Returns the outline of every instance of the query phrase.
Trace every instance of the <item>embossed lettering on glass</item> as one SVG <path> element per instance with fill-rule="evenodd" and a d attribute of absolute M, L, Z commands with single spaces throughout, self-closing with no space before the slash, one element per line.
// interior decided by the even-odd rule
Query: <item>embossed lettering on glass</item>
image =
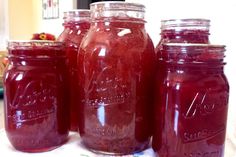
<path fill-rule="evenodd" d="M 206 156 L 223 157 L 224 149 L 228 106 L 229 86 L 223 70 L 225 63 L 223 62 L 225 47 L 220 45 L 198 44 L 164 44 L 161 53 L 161 58 L 160 65 L 162 65 L 162 79 L 156 80 L 156 98 L 160 98 L 155 101 L 155 127 L 156 125 L 153 141 L 153 147 L 160 157 L 165 156 L 181 156 L 185 157 Z"/>
<path fill-rule="evenodd" d="M 59 42 L 37 41 L 12 41 L 8 43 L 9 60 L 10 62 L 4 75 L 4 94 L 5 116 L 5 127 L 7 135 L 11 143 L 17 150 L 29 152 L 38 152 L 51 150 L 63 144 L 67 139 L 69 123 L 68 120 L 67 93 L 66 63 L 64 45 Z"/>
<path fill-rule="evenodd" d="M 81 99 L 79 110 L 79 129 L 83 144 L 89 149 L 100 153 L 111 154 L 128 154 L 141 151 L 148 147 L 151 134 L 150 124 L 151 120 L 152 87 L 154 70 L 154 61 L 155 57 L 154 48 L 151 40 L 145 30 L 145 26 L 144 15 L 145 9 L 143 5 L 133 3 L 117 2 L 100 2 L 91 4 L 91 27 L 81 44 L 78 57 L 78 62 L 80 99 Z"/>

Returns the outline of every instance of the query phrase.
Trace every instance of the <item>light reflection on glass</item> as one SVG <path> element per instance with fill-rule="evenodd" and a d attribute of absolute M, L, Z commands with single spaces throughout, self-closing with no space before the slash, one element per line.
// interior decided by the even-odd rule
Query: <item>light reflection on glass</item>
<path fill-rule="evenodd" d="M 178 135 L 178 123 L 179 119 L 178 121 L 179 115 L 179 111 L 177 110 L 175 110 L 174 124 L 174 130 L 176 135 Z"/>
<path fill-rule="evenodd" d="M 120 31 L 117 35 L 121 37 L 130 33 L 131 33 L 131 30 L 129 29 L 122 29 L 124 30 Z"/>
<path fill-rule="evenodd" d="M 17 75 L 16 80 L 17 81 L 18 81 L 22 80 L 23 76 L 23 74 L 21 73 Z"/>
<path fill-rule="evenodd" d="M 105 56 L 106 54 L 106 48 L 101 48 L 101 49 L 98 56 Z"/>
<path fill-rule="evenodd" d="M 97 115 L 98 119 L 102 126 L 106 125 L 105 124 L 105 111 L 104 102 L 102 102 L 98 104 L 99 107 L 97 111 Z"/>

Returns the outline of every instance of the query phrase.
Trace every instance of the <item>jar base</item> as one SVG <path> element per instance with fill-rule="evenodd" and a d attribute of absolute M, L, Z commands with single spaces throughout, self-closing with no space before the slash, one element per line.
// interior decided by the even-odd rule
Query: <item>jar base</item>
<path fill-rule="evenodd" d="M 88 150 L 96 154 L 104 155 L 111 156 L 116 156 L 129 155 L 139 153 L 149 148 L 149 147 L 146 148 L 141 150 L 135 151 L 131 153 L 124 153 L 110 152 L 102 151 L 89 148 L 86 147 Z"/>
<path fill-rule="evenodd" d="M 96 154 L 111 156 L 118 156 L 127 155 L 139 153 L 151 147 L 149 143 L 151 142 L 148 142 L 142 145 L 142 146 L 135 149 L 136 148 L 130 149 L 124 148 L 123 153 L 122 150 L 116 151 L 114 149 L 110 151 L 102 150 L 100 148 L 100 150 L 86 144 L 87 143 L 82 142 L 82 145 L 88 150 Z"/>
<path fill-rule="evenodd" d="M 26 149 L 18 147 L 17 147 L 13 145 L 14 149 L 22 152 L 31 153 L 41 153 L 51 151 L 60 147 L 66 143 L 68 142 L 69 138 L 66 139 L 66 140 L 59 144 L 58 145 L 44 148 L 40 148 L 30 149 Z"/>
<path fill-rule="evenodd" d="M 61 146 L 62 146 L 62 144 L 60 145 L 47 148 L 35 149 L 19 149 L 15 147 L 14 148 L 19 151 L 29 153 L 38 153 L 51 151 Z"/>

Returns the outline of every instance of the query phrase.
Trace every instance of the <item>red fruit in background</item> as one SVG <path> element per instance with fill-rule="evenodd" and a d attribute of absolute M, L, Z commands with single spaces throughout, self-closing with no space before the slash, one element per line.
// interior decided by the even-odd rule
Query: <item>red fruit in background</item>
<path fill-rule="evenodd" d="M 30 39 L 35 40 L 50 40 L 54 41 L 56 39 L 54 35 L 49 33 L 43 33 L 45 32 L 41 33 L 37 33 L 33 34 L 32 38 Z"/>

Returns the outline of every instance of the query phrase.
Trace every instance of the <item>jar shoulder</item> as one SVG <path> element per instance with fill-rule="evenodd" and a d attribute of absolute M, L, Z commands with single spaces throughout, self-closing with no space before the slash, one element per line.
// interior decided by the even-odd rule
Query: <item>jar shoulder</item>
<path fill-rule="evenodd" d="M 148 35 L 144 29 L 124 28 L 120 27 L 110 28 L 106 28 L 92 27 L 88 32 L 84 39 L 83 40 L 81 45 L 81 49 L 92 50 L 94 50 L 98 48 L 101 48 L 114 51 L 114 49 L 116 49 L 122 51 L 130 51 L 143 52 L 147 45 L 148 45 L 149 39 Z"/>

